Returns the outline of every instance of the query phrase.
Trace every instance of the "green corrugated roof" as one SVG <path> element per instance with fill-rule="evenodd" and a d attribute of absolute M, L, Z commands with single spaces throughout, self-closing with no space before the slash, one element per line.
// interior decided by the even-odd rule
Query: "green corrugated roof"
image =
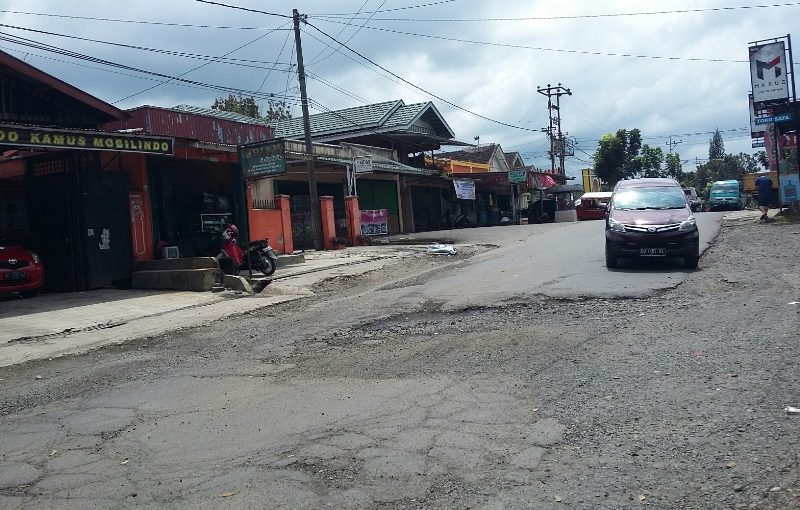
<path fill-rule="evenodd" d="M 328 112 L 314 114 L 309 117 L 312 136 L 318 137 L 322 135 L 361 130 L 365 128 L 378 128 L 387 115 L 399 107 L 403 106 L 402 100 L 395 100 Z M 304 136 L 303 121 L 301 117 L 277 122 L 275 126 L 277 138 L 295 138 Z"/>

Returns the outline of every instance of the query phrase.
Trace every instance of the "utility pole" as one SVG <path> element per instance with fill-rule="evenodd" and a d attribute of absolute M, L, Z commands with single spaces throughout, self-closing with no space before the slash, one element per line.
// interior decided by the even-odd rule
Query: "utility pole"
<path fill-rule="evenodd" d="M 300 26 L 301 17 L 297 9 L 293 9 L 293 18 L 295 37 L 296 54 L 303 120 L 306 155 L 311 213 L 311 225 L 313 233 L 315 250 L 323 250 L 323 243 L 320 216 L 320 205 L 318 195 L 310 122 L 306 84 L 301 43 Z M 305 22 L 305 15 L 301 18 Z"/>
<path fill-rule="evenodd" d="M 672 153 L 675 147 L 681 143 L 682 143 L 682 140 L 678 140 L 673 142 L 672 137 L 673 139 L 673 135 L 669 135 L 669 141 L 665 143 L 669 148 L 669 153 Z"/>
<path fill-rule="evenodd" d="M 560 83 L 556 86 L 552 86 L 548 83 L 546 87 L 537 87 L 537 92 L 548 97 L 549 126 L 541 130 L 547 133 L 550 140 L 550 148 L 551 172 L 565 175 L 565 166 L 564 162 L 566 154 L 566 142 L 564 134 L 561 129 L 560 97 L 564 95 L 572 95 L 570 89 L 565 87 Z M 559 165 L 556 169 L 556 156 L 559 160 Z M 553 97 L 555 97 L 555 104 L 553 104 Z M 555 117 L 553 112 L 555 109 Z"/>

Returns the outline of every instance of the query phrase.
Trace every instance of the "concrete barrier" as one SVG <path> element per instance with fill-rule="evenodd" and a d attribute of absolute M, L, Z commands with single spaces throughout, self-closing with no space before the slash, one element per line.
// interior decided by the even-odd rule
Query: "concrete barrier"
<path fill-rule="evenodd" d="M 187 290 L 192 291 L 209 291 L 218 279 L 219 272 L 219 268 L 200 268 L 198 269 L 185 269 L 151 270 L 136 271 L 131 274 L 131 287 L 141 289 Z"/>

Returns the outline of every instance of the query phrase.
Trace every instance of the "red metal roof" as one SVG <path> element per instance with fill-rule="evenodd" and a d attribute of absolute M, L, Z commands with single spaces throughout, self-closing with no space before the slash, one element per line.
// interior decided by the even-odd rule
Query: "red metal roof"
<path fill-rule="evenodd" d="M 147 134 L 173 137 L 227 145 L 239 145 L 272 139 L 274 131 L 272 127 L 259 124 L 251 124 L 233 121 L 210 116 L 151 106 L 143 106 L 126 111 L 130 118 L 108 124 L 104 128 L 111 130 L 134 129 L 141 129 Z"/>

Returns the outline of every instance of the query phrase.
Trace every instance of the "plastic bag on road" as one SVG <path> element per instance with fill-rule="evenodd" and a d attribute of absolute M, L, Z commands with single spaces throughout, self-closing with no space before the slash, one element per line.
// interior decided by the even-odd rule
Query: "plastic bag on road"
<path fill-rule="evenodd" d="M 431 254 L 444 255 L 456 255 L 457 251 L 453 245 L 442 244 L 438 243 L 435 243 L 427 246 L 427 253 Z"/>

